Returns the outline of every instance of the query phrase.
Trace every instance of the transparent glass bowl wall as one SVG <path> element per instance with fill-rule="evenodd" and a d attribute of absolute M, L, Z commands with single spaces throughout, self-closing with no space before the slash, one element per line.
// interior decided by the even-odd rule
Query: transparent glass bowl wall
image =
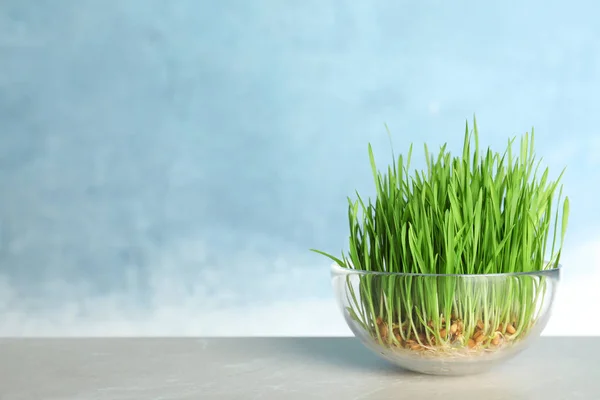
<path fill-rule="evenodd" d="M 441 375 L 461 375 L 485 372 L 497 364 L 511 358 L 530 345 L 531 341 L 538 337 L 548 322 L 560 274 L 560 268 L 528 273 L 477 275 L 430 275 L 370 272 L 347 269 L 334 265 L 332 269 L 332 277 L 335 294 L 346 321 L 350 328 L 366 347 L 395 364 L 407 369 L 423 373 Z"/>

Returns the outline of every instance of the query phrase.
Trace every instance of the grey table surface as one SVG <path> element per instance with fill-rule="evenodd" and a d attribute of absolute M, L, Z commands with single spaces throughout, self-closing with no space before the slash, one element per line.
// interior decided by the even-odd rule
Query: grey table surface
<path fill-rule="evenodd" d="M 439 377 L 415 374 L 395 367 L 378 358 L 353 338 L 220 338 L 124 339 L 0 339 L 0 400 L 159 399 L 353 399 L 503 399 L 600 399 L 600 338 L 567 337 L 559 338 L 542 337 L 523 353 L 488 373 L 463 377 Z"/>

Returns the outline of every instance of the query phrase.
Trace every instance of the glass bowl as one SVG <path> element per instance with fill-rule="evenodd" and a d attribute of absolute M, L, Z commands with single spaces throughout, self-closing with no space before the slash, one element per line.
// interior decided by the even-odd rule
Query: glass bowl
<path fill-rule="evenodd" d="M 335 294 L 346 321 L 352 331 L 364 345 L 382 357 L 403 368 L 421 373 L 439 375 L 463 375 L 481 373 L 513 357 L 526 348 L 540 335 L 548 321 L 560 274 L 560 268 L 534 272 L 478 275 L 447 275 L 394 273 L 359 271 L 341 267 L 335 264 L 331 272 Z"/>

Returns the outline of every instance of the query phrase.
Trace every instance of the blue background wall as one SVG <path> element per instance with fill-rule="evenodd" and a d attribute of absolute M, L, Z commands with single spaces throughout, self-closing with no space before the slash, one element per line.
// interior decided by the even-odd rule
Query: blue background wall
<path fill-rule="evenodd" d="M 537 151 L 556 174 L 568 164 L 565 186 L 573 207 L 565 260 L 564 291 L 578 294 L 578 300 L 564 296 L 557 313 L 563 317 L 550 332 L 583 332 L 571 310 L 584 308 L 600 282 L 599 176 L 600 25 L 596 24 L 595 2 L 570 2 L 568 8 L 543 2 L 484 4 L 480 2 L 316 1 L 3 0 L 0 4 L 0 335 L 202 334 L 348 334 L 332 300 L 327 260 L 306 251 L 310 246 L 336 252 L 346 244 L 346 194 L 372 192 L 366 147 L 372 141 L 381 163 L 387 161 L 388 143 L 384 122 L 391 127 L 396 151 L 404 151 L 411 142 L 460 147 L 465 120 L 477 115 L 483 143 L 501 149 L 508 138 L 536 127 Z"/>

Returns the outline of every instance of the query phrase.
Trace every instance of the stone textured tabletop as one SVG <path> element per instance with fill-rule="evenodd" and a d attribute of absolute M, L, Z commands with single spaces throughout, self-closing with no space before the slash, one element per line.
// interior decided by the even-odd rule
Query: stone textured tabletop
<path fill-rule="evenodd" d="M 550 338 L 544 337 L 520 355 L 489 373 L 464 377 L 440 377 L 415 374 L 394 367 L 370 353 L 355 338 L 263 338 L 175 339 L 0 339 L 0 400 L 153 399 L 159 400 L 210 399 L 430 399 L 504 399 L 509 400 L 532 399 L 600 399 L 600 338 Z"/>

